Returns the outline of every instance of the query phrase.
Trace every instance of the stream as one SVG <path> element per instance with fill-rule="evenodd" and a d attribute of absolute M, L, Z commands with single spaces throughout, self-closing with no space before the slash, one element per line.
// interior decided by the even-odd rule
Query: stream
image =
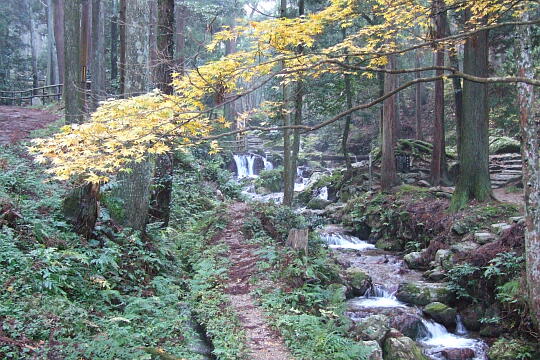
<path fill-rule="evenodd" d="M 334 251 L 339 261 L 361 269 L 367 273 L 372 279 L 372 286 L 364 295 L 349 300 L 347 314 L 353 321 L 357 322 L 370 316 L 380 314 L 398 318 L 402 315 L 420 318 L 421 324 L 414 339 L 422 346 L 425 355 L 434 360 L 447 360 L 442 351 L 448 350 L 465 349 L 461 351 L 471 354 L 465 359 L 482 360 L 487 360 L 487 344 L 470 336 L 463 324 L 458 314 L 456 318 L 456 328 L 452 333 L 443 325 L 425 317 L 420 308 L 400 301 L 396 298 L 395 294 L 400 284 L 404 282 L 413 282 L 421 286 L 426 283 L 419 272 L 408 269 L 401 256 L 396 255 L 376 249 L 373 245 L 347 234 L 339 226 L 329 225 L 320 232 L 321 237 Z"/>

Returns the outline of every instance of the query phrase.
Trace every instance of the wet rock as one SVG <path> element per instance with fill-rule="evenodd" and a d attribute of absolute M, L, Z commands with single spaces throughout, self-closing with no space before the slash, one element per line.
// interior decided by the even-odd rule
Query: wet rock
<path fill-rule="evenodd" d="M 313 198 L 308 202 L 307 207 L 308 209 L 317 210 L 322 210 L 331 203 L 329 200 L 327 200 L 319 198 Z"/>
<path fill-rule="evenodd" d="M 385 341 L 383 349 L 384 357 L 385 360 L 430 360 L 423 354 L 419 345 L 409 337 L 401 336 L 403 337 L 388 337 Z"/>
<path fill-rule="evenodd" d="M 436 252 L 435 257 L 435 261 L 438 267 L 439 265 L 443 270 L 448 270 L 452 268 L 454 264 L 454 261 L 452 251 L 447 249 L 440 249 Z"/>
<path fill-rule="evenodd" d="M 484 315 L 485 310 L 482 304 L 478 304 L 474 305 L 470 305 L 466 308 L 460 311 L 461 318 L 464 325 L 467 329 L 474 331 L 479 331 L 482 325 L 480 320 Z"/>
<path fill-rule="evenodd" d="M 497 238 L 494 234 L 487 232 L 478 232 L 474 234 L 474 238 L 477 243 L 482 245 L 496 240 Z"/>
<path fill-rule="evenodd" d="M 429 304 L 424 307 L 423 311 L 437 322 L 441 323 L 447 327 L 455 327 L 456 323 L 456 310 L 442 303 L 438 302 L 434 302 Z"/>
<path fill-rule="evenodd" d="M 411 269 L 420 269 L 425 266 L 422 256 L 422 252 L 412 252 L 408 254 L 406 254 L 403 258 L 410 270 Z"/>
<path fill-rule="evenodd" d="M 441 355 L 443 355 L 446 360 L 467 360 L 474 359 L 475 355 L 475 353 L 472 349 L 466 348 L 462 348 L 464 349 L 446 349 L 441 351 Z"/>
<path fill-rule="evenodd" d="M 351 287 L 353 294 L 357 296 L 361 296 L 365 294 L 367 290 L 371 287 L 372 281 L 369 275 L 360 269 L 355 267 L 351 267 L 346 270 L 346 277 L 348 281 L 348 285 Z"/>
<path fill-rule="evenodd" d="M 396 295 L 397 299 L 404 302 L 415 305 L 424 306 L 432 302 L 450 303 L 453 299 L 453 298 L 450 292 L 444 285 L 434 284 L 418 284 L 407 282 L 399 285 Z"/>
<path fill-rule="evenodd" d="M 381 343 L 390 329 L 389 320 L 386 316 L 379 314 L 377 315 L 372 315 L 357 321 L 354 329 L 354 333 L 363 340 L 372 341 L 376 341 L 379 343 Z"/>
<path fill-rule="evenodd" d="M 367 348 L 370 348 L 370 352 L 367 356 L 366 360 L 383 360 L 383 353 L 381 348 L 379 344 L 375 341 L 364 341 L 360 344 Z"/>
<path fill-rule="evenodd" d="M 411 314 L 404 313 L 392 317 L 390 323 L 391 327 L 397 329 L 404 335 L 413 339 L 417 339 L 423 337 L 427 335 L 427 329 L 423 323 L 421 317 L 417 315 Z"/>

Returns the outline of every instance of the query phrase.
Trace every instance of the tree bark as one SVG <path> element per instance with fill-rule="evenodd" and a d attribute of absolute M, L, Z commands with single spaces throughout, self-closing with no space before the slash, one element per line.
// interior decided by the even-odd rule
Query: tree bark
<path fill-rule="evenodd" d="M 535 97 L 534 86 L 523 83 L 518 83 L 518 99 L 522 139 L 523 182 L 525 193 L 525 246 L 527 287 L 531 318 L 536 329 L 540 329 L 540 206 L 540 157 L 539 153 L 540 143 L 538 135 L 540 131 L 540 125 L 537 117 L 538 105 Z M 533 79 L 535 74 L 532 56 L 533 45 L 531 28 L 523 26 L 518 28 L 517 49 L 518 59 L 517 63 L 519 76 Z M 522 21 L 529 21 L 532 10 L 523 12 Z"/>
<path fill-rule="evenodd" d="M 47 0 L 47 64 L 47 85 L 53 85 L 59 83 L 58 74 L 58 66 L 55 46 L 54 27 L 54 11 L 53 0 Z"/>
<path fill-rule="evenodd" d="M 82 99 L 83 105 L 83 112 L 85 112 L 87 106 L 87 102 L 86 95 L 87 95 L 86 88 L 88 68 L 90 44 L 89 40 L 90 28 L 90 24 L 91 4 L 90 0 L 82 0 L 81 26 L 80 41 L 80 88 Z"/>
<path fill-rule="evenodd" d="M 110 25 L 111 25 L 110 31 L 111 35 L 111 39 L 110 48 L 111 54 L 110 58 L 111 62 L 111 84 L 114 84 L 117 79 L 118 75 L 118 25 L 117 4 L 117 0 L 113 0 L 112 6 L 113 12 Z"/>
<path fill-rule="evenodd" d="M 289 129 L 285 128 L 283 132 L 284 150 L 284 160 L 283 164 L 284 168 L 283 174 L 284 188 L 283 205 L 291 206 L 293 200 L 292 195 L 289 190 L 291 187 L 291 174 L 290 175 L 291 167 L 291 138 Z M 290 126 L 290 117 L 287 113 L 287 102 L 288 100 L 287 87 L 284 83 L 282 86 L 283 102 L 283 126 L 287 127 Z M 280 7 L 280 17 L 284 19 L 287 15 L 287 0 L 281 0 Z M 283 61 L 281 65 L 285 69 L 285 64 Z M 293 183 L 292 187 L 294 187 Z"/>
<path fill-rule="evenodd" d="M 431 161 L 431 181 L 432 185 L 437 186 L 447 182 L 447 169 L 445 149 L 444 106 L 444 80 L 435 80 L 434 107 L 434 126 L 433 147 Z M 444 37 L 446 28 L 445 23 L 445 5 L 444 0 L 432 0 L 432 13 L 435 31 L 435 40 Z M 438 43 L 435 52 L 435 66 L 445 66 L 445 53 L 444 49 Z M 443 76 L 444 70 L 436 70 L 436 76 Z"/>
<path fill-rule="evenodd" d="M 92 52 L 91 56 L 92 92 L 91 110 L 96 110 L 100 102 L 105 98 L 105 28 L 103 3 L 99 0 L 92 0 Z"/>
<path fill-rule="evenodd" d="M 352 176 L 352 165 L 347 146 L 352 118 L 352 114 L 348 114 L 345 119 L 345 121 L 342 139 L 341 148 L 345 160 L 347 172 L 347 177 Z M 346 100 L 347 109 L 352 108 L 352 99 L 353 97 L 351 83 L 351 78 L 350 74 L 344 74 L 344 84 Z M 342 37 L 344 41 L 346 37 L 346 28 L 342 28 Z M 345 63 L 348 64 L 349 63 L 349 59 L 345 57 Z"/>
<path fill-rule="evenodd" d="M 486 201 L 491 197 L 491 187 L 489 169 L 488 112 L 487 84 L 464 80 L 463 93 L 463 120 L 460 131 L 461 139 L 459 158 L 459 175 L 455 191 L 452 197 L 450 210 L 456 211 L 462 208 L 471 200 Z M 481 77 L 488 77 L 488 31 L 482 31 L 466 39 L 464 54 L 464 73 Z"/>
<path fill-rule="evenodd" d="M 64 24 L 65 46 L 65 55 L 64 84 L 63 95 L 65 102 L 65 120 L 67 124 L 78 123 L 82 123 L 83 119 L 83 107 L 82 90 L 80 87 L 81 82 L 80 63 L 80 48 L 81 0 L 64 1 L 64 11 L 65 19 Z"/>
<path fill-rule="evenodd" d="M 423 140 L 422 123 L 422 83 L 418 82 L 415 86 L 415 136 L 417 140 Z M 416 50 L 415 55 L 415 65 L 417 69 L 421 66 L 420 61 L 420 50 Z M 415 75 L 417 79 L 421 77 L 420 72 L 416 72 Z"/>
<path fill-rule="evenodd" d="M 120 72 L 119 87 L 119 92 L 122 98 L 124 98 L 126 92 L 125 88 L 126 58 L 126 0 L 120 0 L 119 21 L 119 35 L 120 41 L 119 68 Z"/>
<path fill-rule="evenodd" d="M 76 188 L 63 200 L 63 211 L 65 216 L 73 223 L 75 232 L 83 236 L 88 239 L 91 235 L 95 227 L 98 216 L 98 212 L 99 208 L 97 199 L 98 199 L 100 188 L 99 184 L 90 183 Z"/>
<path fill-rule="evenodd" d="M 34 21 L 32 11 L 29 4 L 28 0 L 25 0 L 25 9 L 26 7 L 28 21 L 27 25 L 29 34 L 30 42 L 31 53 L 32 75 L 32 80 L 33 88 L 39 87 L 38 78 L 38 71 L 36 42 L 36 38 Z"/>
<path fill-rule="evenodd" d="M 180 75 L 183 75 L 185 71 L 185 32 L 186 28 L 187 8 L 183 0 L 181 0 L 176 4 L 175 13 L 176 32 L 175 41 L 175 54 L 177 62 L 177 70 Z"/>
<path fill-rule="evenodd" d="M 381 175 L 381 191 L 389 191 L 397 182 L 394 140 L 395 136 L 394 135 L 396 116 L 396 96 L 394 95 L 383 101 L 382 141 L 382 152 Z M 384 92 L 387 93 L 393 91 L 396 87 L 396 79 L 397 75 L 388 73 L 386 73 L 384 80 Z M 390 56 L 386 68 L 391 71 L 395 69 L 395 56 Z"/>
<path fill-rule="evenodd" d="M 54 22 L 54 37 L 56 49 L 57 61 L 58 66 L 57 70 L 59 83 L 63 84 L 64 82 L 65 61 L 64 52 L 64 0 L 53 0 Z"/>

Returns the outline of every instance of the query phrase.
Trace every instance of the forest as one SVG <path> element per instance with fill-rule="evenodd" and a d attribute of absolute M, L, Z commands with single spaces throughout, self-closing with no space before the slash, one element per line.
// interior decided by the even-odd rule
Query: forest
<path fill-rule="evenodd" d="M 148 360 L 540 360 L 540 1 L 532 0 L 3 0 L 0 10 L 0 338 L 0 359 Z"/>

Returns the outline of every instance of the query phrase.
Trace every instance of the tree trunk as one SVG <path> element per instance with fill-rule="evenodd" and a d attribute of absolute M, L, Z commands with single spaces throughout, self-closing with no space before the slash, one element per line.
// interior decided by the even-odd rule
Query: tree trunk
<path fill-rule="evenodd" d="M 98 199 L 100 187 L 99 184 L 95 184 L 89 183 L 73 190 L 63 201 L 63 213 L 73 224 L 76 232 L 88 239 L 94 230 L 98 215 L 99 208 L 97 199 Z"/>
<path fill-rule="evenodd" d="M 86 93 L 86 88 L 88 69 L 89 50 L 90 46 L 89 43 L 91 4 L 90 0 L 82 0 L 81 30 L 80 39 L 80 89 L 82 98 L 83 106 L 83 112 L 85 112 L 87 105 Z"/>
<path fill-rule="evenodd" d="M 381 175 L 381 191 L 389 191 L 397 182 L 394 140 L 395 137 L 393 133 L 395 129 L 396 113 L 395 95 L 394 95 L 383 101 L 382 141 L 382 152 Z M 386 73 L 384 80 L 384 92 L 388 93 L 392 91 L 396 88 L 396 79 L 397 75 L 388 73 Z M 389 70 L 395 70 L 395 56 L 390 56 L 386 68 Z"/>
<path fill-rule="evenodd" d="M 350 157 L 348 151 L 347 146 L 352 118 L 351 113 L 346 116 L 344 127 L 342 139 L 341 148 L 343 154 L 345 158 L 347 173 L 347 178 L 352 177 L 352 165 Z M 351 83 L 351 78 L 350 74 L 344 74 L 344 83 L 347 109 L 352 109 L 352 99 L 353 97 Z M 346 28 L 342 28 L 342 37 L 344 41 L 346 37 Z M 349 63 L 349 59 L 345 57 L 345 63 L 348 64 Z"/>
<path fill-rule="evenodd" d="M 422 83 L 418 82 L 420 83 L 415 84 L 415 134 L 417 140 L 423 140 L 422 123 Z M 418 48 L 415 53 L 415 65 L 417 69 L 421 66 L 420 61 L 420 51 Z M 416 72 L 415 76 L 417 79 L 421 77 L 420 72 Z"/>
<path fill-rule="evenodd" d="M 111 41 L 110 46 L 111 56 L 110 55 L 111 62 L 111 66 L 110 64 L 111 70 L 111 84 L 114 84 L 117 79 L 118 75 L 118 27 L 117 4 L 117 0 L 113 0 L 112 7 L 113 11 L 113 15 L 111 18 L 111 26 L 110 30 L 111 34 Z"/>
<path fill-rule="evenodd" d="M 37 52 L 36 47 L 36 38 L 34 22 L 32 11 L 30 7 L 30 4 L 28 0 L 24 0 L 24 7 L 26 11 L 27 23 L 27 27 L 29 35 L 30 42 L 31 56 L 32 78 L 32 87 L 35 88 L 39 87 L 38 80 Z M 35 93 L 32 94 L 35 95 Z"/>
<path fill-rule="evenodd" d="M 454 96 L 455 110 L 456 134 L 456 146 L 458 154 L 461 152 L 460 146 L 461 140 L 461 134 L 463 118 L 463 106 L 462 95 L 463 97 L 461 79 L 455 76 L 452 80 Z M 450 66 L 456 69 L 459 69 L 459 60 L 457 52 L 457 48 L 449 50 L 448 54 Z M 445 36 L 451 36 L 450 25 L 447 16 L 445 15 L 446 19 L 445 24 Z"/>
<path fill-rule="evenodd" d="M 175 13 L 176 32 L 175 41 L 175 54 L 177 62 L 177 70 L 179 74 L 183 75 L 185 70 L 185 35 L 187 12 L 187 8 L 185 5 L 183 0 L 181 0 L 176 4 Z"/>
<path fill-rule="evenodd" d="M 120 72 L 119 87 L 119 92 L 122 98 L 124 98 L 126 92 L 125 88 L 126 66 L 126 0 L 120 0 L 119 21 L 119 33 L 120 43 L 119 68 Z"/>
<path fill-rule="evenodd" d="M 104 4 L 99 0 L 92 0 L 92 53 L 91 57 L 92 91 L 92 98 L 91 109 L 93 110 L 97 109 L 99 102 L 105 98 L 105 34 L 104 11 Z"/>
<path fill-rule="evenodd" d="M 64 53 L 64 0 L 53 0 L 54 22 L 54 37 L 56 48 L 57 62 L 58 66 L 57 70 L 59 83 L 64 83 L 65 60 Z"/>
<path fill-rule="evenodd" d="M 523 83 L 518 83 L 518 99 L 522 139 L 523 183 L 525 194 L 525 246 L 527 287 L 531 318 L 536 329 L 540 329 L 540 206 L 540 167 L 539 142 L 540 125 L 537 117 L 538 105 L 535 99 L 534 86 Z M 533 45 L 531 29 L 527 26 L 519 27 L 517 48 L 518 60 L 518 76 L 533 79 L 535 74 L 532 56 Z M 530 21 L 531 10 L 525 10 L 521 20 L 525 22 Z"/>
<path fill-rule="evenodd" d="M 63 95 L 65 102 L 65 120 L 67 124 L 82 123 L 83 119 L 83 104 L 80 73 L 80 44 L 81 4 L 80 0 L 64 1 L 64 11 L 65 19 L 64 24 L 65 46 L 65 55 L 64 84 Z"/>
<path fill-rule="evenodd" d="M 125 62 L 122 67 L 125 74 L 125 94 L 139 94 L 147 91 L 149 83 L 149 47 L 148 38 L 149 16 L 149 3 L 145 0 L 124 0 L 125 8 Z M 124 211 L 121 218 L 117 219 L 121 224 L 136 230 L 144 231 L 148 218 L 152 180 L 155 168 L 155 159 L 150 159 L 139 162 L 132 162 L 128 166 L 132 171 L 120 173 L 117 177 L 119 185 L 116 191 L 118 197 L 122 200 Z"/>
<path fill-rule="evenodd" d="M 54 11 L 53 0 L 47 0 L 47 65 L 47 85 L 51 85 L 58 84 L 59 81 L 58 76 L 58 66 L 56 52 L 55 48 L 54 25 Z"/>
<path fill-rule="evenodd" d="M 434 127 L 433 146 L 431 162 L 431 183 L 435 186 L 441 185 L 442 182 L 447 183 L 447 169 L 445 149 L 444 106 L 444 80 L 437 80 L 435 83 L 434 106 Z M 435 38 L 438 39 L 444 37 L 445 29 L 445 7 L 444 0 L 432 0 L 432 13 L 435 31 Z M 435 52 L 435 66 L 439 66 L 443 67 L 445 64 L 445 52 L 441 45 L 437 45 Z M 442 76 L 445 72 L 442 70 L 436 70 L 436 76 Z"/>
<path fill-rule="evenodd" d="M 148 0 L 149 6 L 149 21 L 148 32 L 149 54 L 150 83 L 153 88 L 157 87 L 157 80 L 156 80 L 158 61 L 157 36 L 158 28 L 158 2 L 161 0 Z"/>
<path fill-rule="evenodd" d="M 453 195 L 450 210 L 456 211 L 462 208 L 471 200 L 486 201 L 491 197 L 491 187 L 489 169 L 488 114 L 487 84 L 480 83 L 464 80 L 463 93 L 463 121 L 461 125 L 461 141 L 459 157 L 459 175 L 455 191 Z M 464 54 L 464 73 L 480 77 L 488 77 L 488 31 L 482 31 L 466 39 Z"/>
<path fill-rule="evenodd" d="M 291 206 L 293 200 L 292 195 L 289 190 L 294 184 L 291 185 L 291 173 L 290 175 L 291 167 L 291 131 L 287 128 L 283 130 L 284 152 L 284 161 L 283 163 L 284 169 L 283 173 L 284 189 L 283 205 Z M 283 102 L 283 126 L 290 126 L 290 117 L 287 113 L 287 102 L 288 100 L 287 87 L 284 83 L 282 86 Z M 287 14 L 287 0 L 281 0 L 280 9 L 280 17 L 285 18 Z M 282 61 L 282 68 L 285 68 L 285 63 Z"/>

